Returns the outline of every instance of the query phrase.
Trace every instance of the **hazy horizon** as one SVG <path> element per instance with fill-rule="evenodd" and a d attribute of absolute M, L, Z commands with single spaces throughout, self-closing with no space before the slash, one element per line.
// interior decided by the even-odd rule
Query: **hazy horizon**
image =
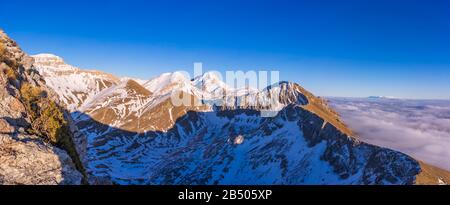
<path fill-rule="evenodd" d="M 450 170 L 450 151 L 448 148 L 450 145 L 450 101 L 396 100 L 387 100 L 379 99 L 375 100 L 365 99 L 336 98 L 329 100 L 332 107 L 338 111 L 345 123 L 361 137 L 364 141 L 381 146 L 386 147 L 400 151 L 431 164 Z"/>

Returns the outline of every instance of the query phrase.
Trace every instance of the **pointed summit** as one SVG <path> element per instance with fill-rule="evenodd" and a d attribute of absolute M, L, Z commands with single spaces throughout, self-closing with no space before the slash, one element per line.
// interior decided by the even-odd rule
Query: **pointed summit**
<path fill-rule="evenodd" d="M 148 96 L 152 95 L 152 93 L 141 85 L 134 80 L 131 79 L 126 81 L 125 89 L 126 89 L 128 93 L 133 93 L 137 95 Z"/>

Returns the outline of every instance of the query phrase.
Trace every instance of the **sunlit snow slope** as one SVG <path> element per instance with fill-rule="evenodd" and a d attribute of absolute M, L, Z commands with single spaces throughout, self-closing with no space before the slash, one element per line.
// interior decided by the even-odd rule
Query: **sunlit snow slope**
<path fill-rule="evenodd" d="M 126 78 L 118 79 L 107 74 L 80 70 L 64 64 L 61 59 L 47 54 L 35 56 L 37 60 L 36 66 L 46 79 L 49 86 L 56 90 L 71 111 L 76 125 L 85 136 L 87 141 L 86 147 L 87 151 L 85 163 L 92 182 L 111 182 L 119 184 L 416 184 L 425 183 L 430 184 L 449 183 L 449 173 L 431 171 L 430 167 L 402 153 L 362 142 L 342 121 L 336 112 L 329 107 L 324 99 L 318 98 L 295 83 L 283 82 L 260 91 L 252 89 L 232 89 L 210 72 L 190 80 L 179 73 L 166 73 L 147 81 Z M 170 98 L 173 91 L 188 96 L 193 105 L 174 106 Z M 279 101 L 277 105 L 250 104 L 251 100 L 260 99 L 265 100 L 275 94 Z M 213 106 L 203 102 L 222 101 L 231 103 L 221 106 Z M 275 116 L 263 117 L 262 112 L 269 111 L 280 111 Z M 234 93 L 235 95 L 225 97 L 223 93 Z M 85 86 L 77 86 L 81 82 Z"/>

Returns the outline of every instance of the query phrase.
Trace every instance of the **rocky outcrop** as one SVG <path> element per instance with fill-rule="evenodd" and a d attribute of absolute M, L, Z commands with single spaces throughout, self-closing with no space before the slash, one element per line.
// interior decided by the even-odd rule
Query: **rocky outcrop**
<path fill-rule="evenodd" d="M 18 133 L 13 134 L 0 134 L 0 184 L 13 184 L 36 185 L 81 184 L 83 177 L 80 172 L 76 170 L 71 158 L 66 151 L 44 142 L 36 136 Z"/>
<path fill-rule="evenodd" d="M 55 124 L 55 114 L 60 114 L 60 120 L 65 122 L 69 117 L 58 105 L 57 95 L 45 85 L 45 81 L 32 66 L 33 59 L 24 53 L 15 42 L 8 37 L 4 32 L 0 30 L 0 157 L 0 184 L 81 184 L 83 177 L 82 172 L 75 146 L 72 142 L 72 134 L 53 124 L 48 124 L 52 119 Z M 50 132 L 56 136 L 49 136 Z M 63 133 L 65 137 L 61 137 Z"/>

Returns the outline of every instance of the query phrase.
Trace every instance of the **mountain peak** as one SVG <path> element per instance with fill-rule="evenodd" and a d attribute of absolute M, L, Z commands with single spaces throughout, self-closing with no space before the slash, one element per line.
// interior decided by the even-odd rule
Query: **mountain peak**
<path fill-rule="evenodd" d="M 137 82 L 134 80 L 130 79 L 126 81 L 125 89 L 135 92 L 137 94 L 139 94 L 145 96 L 150 96 L 152 93 L 148 90 L 142 86 Z"/>
<path fill-rule="evenodd" d="M 32 57 L 39 58 L 62 58 L 54 54 L 48 53 L 38 53 L 40 54 L 32 55 Z"/>
<path fill-rule="evenodd" d="M 42 63 L 47 64 L 51 63 L 58 64 L 65 64 L 64 59 L 56 55 L 48 53 L 42 53 L 40 54 L 32 55 L 31 58 L 32 56 L 35 60 L 35 63 Z"/>
<path fill-rule="evenodd" d="M 195 77 L 195 79 L 208 80 L 216 81 L 220 81 L 222 80 L 219 73 L 215 72 L 211 72 L 213 71 L 209 72 L 206 72 L 203 74 L 199 76 Z"/>
<path fill-rule="evenodd" d="M 184 85 L 185 85 L 189 84 L 190 80 L 181 72 L 175 72 L 171 73 L 164 73 L 150 80 L 143 84 L 145 88 L 153 93 L 158 93 L 158 95 L 164 95 L 174 90 L 185 87 Z"/>
<path fill-rule="evenodd" d="M 57 72 L 74 71 L 79 70 L 79 69 L 73 66 L 69 65 L 64 62 L 64 59 L 56 55 L 47 53 L 43 53 L 41 54 L 34 55 L 30 56 L 34 59 L 34 65 L 41 74 L 41 75 L 45 75 L 49 72 Z"/>

